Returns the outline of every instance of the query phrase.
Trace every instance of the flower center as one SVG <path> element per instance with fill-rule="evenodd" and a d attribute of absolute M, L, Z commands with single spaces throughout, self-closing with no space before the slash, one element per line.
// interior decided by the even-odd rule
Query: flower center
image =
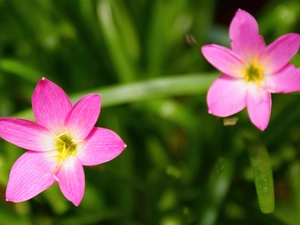
<path fill-rule="evenodd" d="M 55 137 L 56 143 L 56 150 L 59 152 L 56 157 L 57 157 L 59 161 L 63 161 L 67 159 L 69 156 L 77 154 L 76 153 L 78 148 L 77 145 L 78 141 L 74 141 L 70 136 L 68 136 L 66 132 Z"/>
<path fill-rule="evenodd" d="M 248 68 L 244 71 L 245 75 L 245 80 L 248 82 L 256 82 L 260 83 L 261 80 L 262 82 L 263 76 L 263 72 L 264 68 L 257 64 L 257 57 L 255 57 L 254 60 L 254 62 L 248 66 Z"/>

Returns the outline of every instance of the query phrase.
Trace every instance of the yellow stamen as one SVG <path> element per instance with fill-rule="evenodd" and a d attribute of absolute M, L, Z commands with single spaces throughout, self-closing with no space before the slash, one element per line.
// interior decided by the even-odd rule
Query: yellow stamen
<path fill-rule="evenodd" d="M 76 155 L 76 153 L 78 149 L 78 144 L 79 142 L 83 142 L 83 140 L 75 140 L 70 137 L 67 132 L 64 132 L 54 138 L 56 142 L 55 148 L 58 152 L 58 154 L 54 156 L 58 159 L 58 165 L 60 164 L 68 158 L 68 157 Z"/>
<path fill-rule="evenodd" d="M 247 69 L 242 72 L 245 74 L 245 81 L 250 82 L 257 82 L 259 85 L 263 79 L 263 72 L 265 69 L 257 63 L 257 56 L 256 56 L 253 63 L 249 65 Z"/>

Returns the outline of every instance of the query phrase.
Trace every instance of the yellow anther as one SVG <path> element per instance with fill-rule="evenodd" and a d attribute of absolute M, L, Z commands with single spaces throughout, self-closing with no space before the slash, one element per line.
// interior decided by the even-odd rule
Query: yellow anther
<path fill-rule="evenodd" d="M 78 145 L 76 145 L 80 142 L 82 142 L 85 140 L 75 140 L 70 137 L 67 132 L 64 132 L 54 138 L 54 140 L 56 140 L 55 150 L 59 151 L 58 152 L 58 154 L 54 156 L 54 157 L 58 159 L 58 162 L 59 164 L 64 161 L 70 156 L 75 155 L 78 149 Z"/>
<path fill-rule="evenodd" d="M 253 63 L 249 65 L 247 69 L 242 72 L 245 74 L 245 81 L 250 82 L 257 82 L 259 85 L 263 78 L 263 74 L 264 68 L 257 63 L 257 57 L 255 57 Z"/>

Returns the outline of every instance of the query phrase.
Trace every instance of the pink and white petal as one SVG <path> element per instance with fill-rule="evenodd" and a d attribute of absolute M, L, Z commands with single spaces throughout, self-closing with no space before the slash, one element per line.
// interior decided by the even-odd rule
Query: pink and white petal
<path fill-rule="evenodd" d="M 298 51 L 300 44 L 300 38 L 299 34 L 295 34 L 291 33 L 292 34 L 287 34 L 280 37 L 268 46 L 262 53 L 259 57 L 259 63 L 265 68 L 264 72 L 268 74 L 272 74 L 278 71 L 288 64 L 291 59 Z"/>
<path fill-rule="evenodd" d="M 6 190 L 6 200 L 13 202 L 20 202 L 25 201 L 34 197 L 48 188 L 56 182 L 51 173 L 52 162 L 46 156 L 46 154 L 39 152 L 33 152 L 29 151 L 20 156 L 14 164 L 11 170 Z"/>
<path fill-rule="evenodd" d="M 271 93 L 261 88 L 258 88 L 256 84 L 254 83 L 250 85 L 249 86 L 247 94 L 247 106 L 248 114 L 252 123 L 258 128 L 263 131 L 264 130 L 265 130 L 268 125 L 270 117 L 271 109 Z"/>
<path fill-rule="evenodd" d="M 210 113 L 216 116 L 225 117 L 232 115 L 240 111 L 245 108 L 246 104 L 246 100 L 247 84 L 241 79 L 234 79 L 226 75 L 222 75 L 222 76 L 215 80 L 211 86 L 208 91 L 207 98 L 208 109 Z"/>
<path fill-rule="evenodd" d="M 300 69 L 296 69 L 294 65 L 290 64 L 286 64 L 288 65 L 276 73 L 272 75 L 267 75 L 264 77 L 265 83 L 265 89 L 273 93 L 288 93 L 298 91 L 300 90 Z"/>
<path fill-rule="evenodd" d="M 105 128 L 95 127 L 90 134 L 86 139 L 83 145 L 82 149 L 80 149 L 77 156 L 82 164 L 86 166 L 92 166 L 101 164 L 111 160 L 118 156 L 126 147 L 126 145 L 120 137 L 113 131 Z"/>
<path fill-rule="evenodd" d="M 58 179 L 58 183 L 61 190 L 64 196 L 76 206 L 78 206 L 83 198 L 85 186 L 85 179 L 83 167 L 80 162 L 75 158 L 77 157 L 69 157 L 63 164 L 58 171 L 56 175 Z"/>
<path fill-rule="evenodd" d="M 68 115 L 65 122 L 65 126 L 66 126 L 70 135 L 78 140 L 82 140 L 86 138 L 95 125 L 98 119 L 100 112 L 101 99 L 100 95 L 93 94 L 89 94 L 80 99 L 73 107 L 69 114 Z"/>
<path fill-rule="evenodd" d="M 204 56 L 210 64 L 211 64 L 223 73 L 233 77 L 239 78 L 244 76 L 243 72 L 244 68 L 243 62 L 241 58 L 229 49 L 225 47 L 217 45 L 211 44 L 209 45 L 204 45 L 201 49 Z"/>
<path fill-rule="evenodd" d="M 60 87 L 54 83 L 44 78 L 42 78 L 38 83 L 33 93 L 32 100 L 32 106 L 35 118 L 38 123 L 50 129 L 55 132 L 62 127 L 67 116 L 72 107 L 72 105 L 68 97 L 64 91 Z M 57 132 L 61 132 L 60 130 Z"/>
<path fill-rule="evenodd" d="M 9 142 L 22 148 L 23 148 L 35 151 L 46 151 L 53 150 L 55 146 L 54 138 L 55 136 L 54 134 L 42 126 L 34 122 L 27 120 L 23 119 L 11 118 L 0 118 L 0 137 Z"/>
<path fill-rule="evenodd" d="M 236 13 L 230 25 L 229 33 L 231 44 L 232 50 L 242 58 L 248 60 L 252 58 L 262 52 L 266 47 L 264 39 L 259 34 L 259 28 L 257 23 L 254 17 L 247 12 L 243 10 L 239 9 Z"/>

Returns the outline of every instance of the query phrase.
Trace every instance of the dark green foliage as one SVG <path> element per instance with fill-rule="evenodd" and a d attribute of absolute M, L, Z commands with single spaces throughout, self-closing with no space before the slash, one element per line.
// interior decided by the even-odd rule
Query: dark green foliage
<path fill-rule="evenodd" d="M 96 167 L 86 167 L 86 189 L 84 199 L 78 208 L 65 199 L 56 185 L 29 201 L 17 204 L 5 202 L 5 190 L 11 165 L 25 151 L 0 140 L 0 224 L 87 225 L 103 224 L 114 225 L 203 225 L 263 224 L 267 225 L 300 224 L 300 167 L 299 160 L 300 138 L 300 93 L 285 95 L 273 95 L 272 114 L 269 127 L 262 133 L 250 123 L 245 110 L 232 117 L 232 121 L 238 121 L 234 126 L 224 126 L 229 121 L 207 114 L 206 92 L 212 81 L 219 75 L 204 59 L 200 51 L 201 45 L 209 43 L 228 45 L 228 24 L 219 24 L 221 16 L 227 16 L 223 21 L 230 21 L 235 12 L 230 15 L 213 0 L 52 0 L 0 1 L 0 116 L 15 116 L 32 119 L 30 108 L 31 95 L 38 80 L 44 76 L 61 86 L 75 101 L 88 92 L 101 93 L 103 100 L 103 107 L 97 125 L 114 130 L 124 139 L 128 147 L 119 157 L 112 161 Z M 277 1 L 262 4 L 254 15 L 260 24 L 260 32 L 269 43 L 285 33 L 299 32 L 300 16 L 300 5 L 297 0 Z M 256 144 L 267 151 L 271 160 L 274 180 L 276 208 L 274 214 L 262 214 L 259 208 L 248 151 L 250 147 L 248 137 L 254 138 Z M 299 54 L 291 61 L 300 67 Z M 215 15 L 216 10 L 224 14 Z"/>

